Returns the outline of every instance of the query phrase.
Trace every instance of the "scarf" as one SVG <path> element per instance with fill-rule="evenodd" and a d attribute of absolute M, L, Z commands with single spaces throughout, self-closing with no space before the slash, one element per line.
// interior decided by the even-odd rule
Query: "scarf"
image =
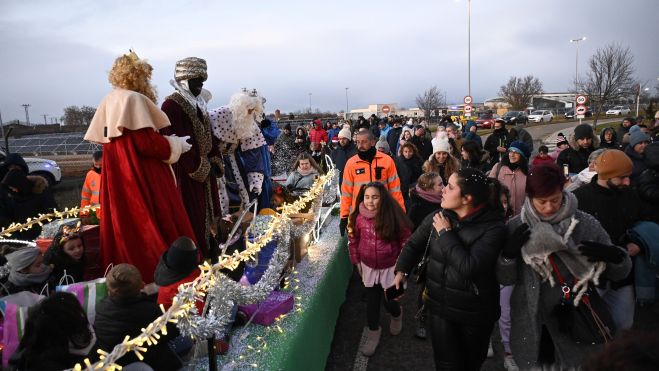
<path fill-rule="evenodd" d="M 544 217 L 537 214 L 528 196 L 523 205 L 520 217 L 523 222 L 528 224 L 531 231 L 530 239 L 522 248 L 521 252 L 523 260 L 542 278 L 543 282 L 549 280 L 551 287 L 555 284 L 552 267 L 548 257 L 554 253 L 565 265 L 573 276 L 577 279 L 570 291 L 577 294 L 574 300 L 574 305 L 577 306 L 581 298 L 588 288 L 588 282 L 592 280 L 597 286 L 601 273 L 606 269 L 606 264 L 602 262 L 591 263 L 578 251 L 576 243 L 572 240 L 571 236 L 578 222 L 574 215 L 578 205 L 576 197 L 570 192 L 564 191 L 562 204 L 559 210 L 553 215 L 549 217 Z"/>
<path fill-rule="evenodd" d="M 52 271 L 52 267 L 46 265 L 42 265 L 41 271 L 37 273 L 29 273 L 31 274 L 22 273 L 14 269 L 11 270 L 9 276 L 8 280 L 17 286 L 22 287 L 45 283 Z"/>
<path fill-rule="evenodd" d="M 508 162 L 506 165 L 508 166 L 510 170 L 514 172 L 516 170 L 520 167 L 520 163 L 519 162 L 511 163 L 513 162 Z"/>
<path fill-rule="evenodd" d="M 377 151 L 375 147 L 371 147 L 369 150 L 365 151 L 358 151 L 358 156 L 361 160 L 366 161 L 370 163 L 372 162 L 375 156 Z"/>
<path fill-rule="evenodd" d="M 368 210 L 362 201 L 359 206 L 359 211 L 360 215 L 361 215 L 368 219 L 373 219 L 375 218 L 377 214 L 377 210 L 374 211 Z"/>
<path fill-rule="evenodd" d="M 438 193 L 431 191 L 427 191 L 420 188 L 418 184 L 417 184 L 415 188 L 416 193 L 417 192 L 418 196 L 427 201 L 433 203 L 440 204 L 442 201 L 442 195 L 441 191 Z"/>
<path fill-rule="evenodd" d="M 194 107 L 200 108 L 203 112 L 207 112 L 207 103 L 203 96 L 206 94 L 200 94 L 196 97 L 191 93 L 189 89 L 187 80 L 182 80 L 180 83 L 175 80 L 170 80 L 170 85 L 175 88 L 176 92 L 179 94 Z"/>

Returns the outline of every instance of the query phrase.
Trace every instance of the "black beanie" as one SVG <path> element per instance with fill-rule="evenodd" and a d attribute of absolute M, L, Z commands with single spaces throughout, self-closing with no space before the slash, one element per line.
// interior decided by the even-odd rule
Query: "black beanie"
<path fill-rule="evenodd" d="M 593 138 L 593 131 L 592 127 L 588 124 L 581 124 L 576 127 L 574 131 L 574 138 L 576 139 Z"/>

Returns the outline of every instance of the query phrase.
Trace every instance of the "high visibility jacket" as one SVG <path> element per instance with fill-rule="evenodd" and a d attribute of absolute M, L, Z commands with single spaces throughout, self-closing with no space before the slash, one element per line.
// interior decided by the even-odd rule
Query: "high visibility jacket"
<path fill-rule="evenodd" d="M 89 170 L 87 174 L 82 188 L 81 197 L 81 207 L 89 205 L 100 205 L 101 174 L 100 174 L 93 170 Z M 100 219 L 100 212 L 97 212 L 97 215 Z"/>
<path fill-rule="evenodd" d="M 377 181 L 383 183 L 393 197 L 399 204 L 404 212 L 405 208 L 399 179 L 394 161 L 391 157 L 379 151 L 377 151 L 375 156 L 371 163 L 360 159 L 358 155 L 352 156 L 346 163 L 343 173 L 343 181 L 341 187 L 341 197 L 340 214 L 341 218 L 347 218 L 355 207 L 356 199 L 362 186 L 368 183 Z"/>

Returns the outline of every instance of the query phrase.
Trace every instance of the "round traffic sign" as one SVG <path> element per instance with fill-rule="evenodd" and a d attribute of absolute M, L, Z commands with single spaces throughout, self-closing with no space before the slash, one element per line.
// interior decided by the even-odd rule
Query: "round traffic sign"
<path fill-rule="evenodd" d="M 464 99 L 464 103 L 467 104 L 471 104 L 473 100 L 471 96 L 465 96 Z"/>
<path fill-rule="evenodd" d="M 585 115 L 586 111 L 587 111 L 587 107 L 583 105 L 578 105 L 576 109 L 576 114 L 579 115 Z"/>
<path fill-rule="evenodd" d="M 381 111 L 384 113 L 389 113 L 390 111 L 390 107 L 388 105 L 384 105 L 383 107 L 382 105 Z"/>
<path fill-rule="evenodd" d="M 472 110 L 472 106 L 470 105 L 465 105 L 464 108 L 464 112 L 466 113 L 470 113 Z"/>
<path fill-rule="evenodd" d="M 588 98 L 584 95 L 578 95 L 576 99 L 577 104 L 582 105 L 586 103 L 587 99 Z"/>

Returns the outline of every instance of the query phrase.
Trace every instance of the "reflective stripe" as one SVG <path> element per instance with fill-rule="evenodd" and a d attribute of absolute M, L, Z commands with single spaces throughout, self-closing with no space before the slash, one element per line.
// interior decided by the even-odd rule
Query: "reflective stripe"
<path fill-rule="evenodd" d="M 394 175 L 388 178 L 386 182 L 386 183 L 390 183 L 396 179 L 398 178 L 398 177 L 397 173 L 394 173 Z"/>
<path fill-rule="evenodd" d="M 346 197 L 352 199 L 352 194 L 347 192 L 342 192 L 341 195 L 342 197 Z"/>
<path fill-rule="evenodd" d="M 82 192 L 88 193 L 92 193 L 93 192 L 89 189 L 85 187 L 83 187 L 82 190 Z"/>
<path fill-rule="evenodd" d="M 350 181 L 346 179 L 343 179 L 343 183 L 341 184 L 344 184 L 350 187 L 352 187 L 354 185 L 353 182 Z"/>
<path fill-rule="evenodd" d="M 90 198 L 88 197 L 82 197 L 81 200 L 85 200 L 90 201 Z"/>
<path fill-rule="evenodd" d="M 400 191 L 400 186 L 397 186 L 397 187 L 390 189 L 389 188 L 389 192 L 400 192 L 401 190 Z"/>

